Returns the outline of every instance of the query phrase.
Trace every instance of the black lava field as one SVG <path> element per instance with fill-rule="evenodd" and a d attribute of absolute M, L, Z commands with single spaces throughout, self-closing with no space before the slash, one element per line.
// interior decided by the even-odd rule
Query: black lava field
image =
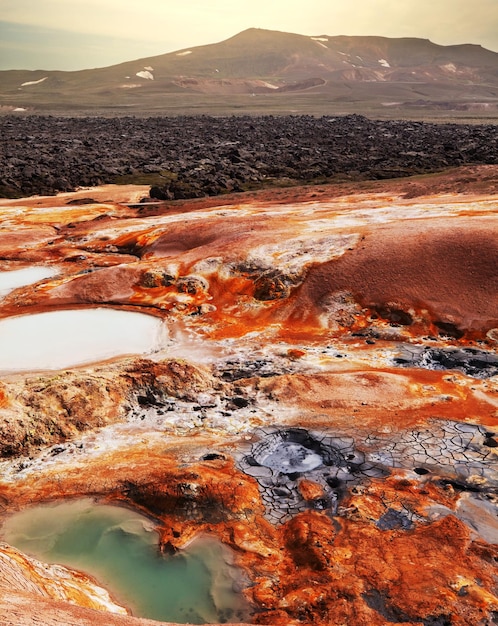
<path fill-rule="evenodd" d="M 195 116 L 135 118 L 8 116 L 0 117 L 0 197 L 19 197 L 37 194 L 52 194 L 77 188 L 112 183 L 150 184 L 152 197 L 162 199 L 192 198 L 253 189 L 258 187 L 354 180 L 383 179 L 428 173 L 454 166 L 498 163 L 498 127 L 491 125 L 437 124 L 409 121 L 373 121 L 358 115 L 340 117 L 319 117 L 306 116 L 222 117 Z"/>

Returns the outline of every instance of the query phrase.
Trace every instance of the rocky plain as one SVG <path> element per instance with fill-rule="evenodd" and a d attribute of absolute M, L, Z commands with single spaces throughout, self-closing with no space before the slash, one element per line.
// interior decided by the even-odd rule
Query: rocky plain
<path fill-rule="evenodd" d="M 140 511 L 154 524 L 160 558 L 183 553 L 196 536 L 216 536 L 229 550 L 242 578 L 234 582 L 244 600 L 241 611 L 217 612 L 218 623 L 349 625 L 492 626 L 498 620 L 498 160 L 496 127 L 369 120 L 361 116 L 323 117 L 89 119 L 2 116 L 0 278 L 41 267 L 48 275 L 11 286 L 0 298 L 0 522 L 33 505 L 87 498 Z M 91 576 L 63 564 L 45 564 L 5 542 L 0 545 L 0 621 L 8 626 L 75 624 L 151 624 Z M 144 316 L 158 324 L 158 339 L 142 348 L 127 347 L 125 334 L 121 351 L 80 358 L 75 341 L 99 348 L 104 341 L 95 323 L 65 331 L 63 321 L 44 331 L 45 316 L 108 311 Z M 22 323 L 35 319 L 39 332 L 30 333 Z"/>
<path fill-rule="evenodd" d="M 12 115 L 0 117 L 0 193 L 4 198 L 69 191 L 79 187 L 116 183 L 142 183 L 151 185 L 153 198 L 167 200 L 208 196 L 258 189 L 262 186 L 284 186 L 308 183 L 385 179 L 428 173 L 465 164 L 497 164 L 498 130 L 496 125 L 434 124 L 414 121 L 372 120 L 360 115 L 338 116 L 244 116 L 214 117 L 210 116 L 82 118 Z"/>

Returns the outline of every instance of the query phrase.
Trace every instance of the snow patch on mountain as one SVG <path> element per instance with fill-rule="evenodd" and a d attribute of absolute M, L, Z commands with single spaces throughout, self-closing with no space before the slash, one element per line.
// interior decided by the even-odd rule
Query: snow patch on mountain
<path fill-rule="evenodd" d="M 450 63 L 443 65 L 442 68 L 453 73 L 455 73 L 457 72 L 457 68 L 453 63 Z"/>
<path fill-rule="evenodd" d="M 28 81 L 21 84 L 21 87 L 39 84 L 45 81 L 49 77 L 45 77 L 36 81 Z"/>
<path fill-rule="evenodd" d="M 150 70 L 143 68 L 145 69 L 136 73 L 136 76 L 147 80 L 154 80 L 154 77 Z"/>

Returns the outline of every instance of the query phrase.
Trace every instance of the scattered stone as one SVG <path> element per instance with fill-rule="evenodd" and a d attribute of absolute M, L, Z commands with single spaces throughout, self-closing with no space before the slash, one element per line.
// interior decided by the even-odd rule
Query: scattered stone
<path fill-rule="evenodd" d="M 414 524 L 407 513 L 390 508 L 381 517 L 377 522 L 376 525 L 380 530 L 392 530 L 396 529 L 407 530 L 411 530 L 414 526 Z"/>
<path fill-rule="evenodd" d="M 207 280 L 202 277 L 198 276 L 186 276 L 178 279 L 176 283 L 177 288 L 180 293 L 186 293 L 191 295 L 195 295 L 207 292 L 209 288 L 209 284 Z"/>
<path fill-rule="evenodd" d="M 286 277 L 276 272 L 271 272 L 261 276 L 254 281 L 255 290 L 254 295 L 255 299 L 262 301 L 268 301 L 286 298 L 290 295 L 290 289 L 291 281 Z"/>

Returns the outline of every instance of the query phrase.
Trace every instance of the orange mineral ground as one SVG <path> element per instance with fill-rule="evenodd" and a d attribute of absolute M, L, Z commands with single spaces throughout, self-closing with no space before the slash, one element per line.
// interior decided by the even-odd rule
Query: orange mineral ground
<path fill-rule="evenodd" d="M 481 166 L 402 180 L 266 191 L 189 201 L 139 203 L 147 189 L 105 187 L 55 197 L 0 201 L 0 521 L 29 505 L 87 496 L 142 511 L 158 525 L 160 552 L 182 551 L 198 534 L 214 535 L 230 548 L 246 580 L 243 592 L 251 608 L 247 623 L 272 625 L 377 626 L 388 624 L 427 626 L 492 626 L 498 618 L 498 166 Z M 81 572 L 42 563 L 3 542 L 0 546 L 0 622 L 6 625 L 153 624 L 115 602 L 102 584 Z"/>

